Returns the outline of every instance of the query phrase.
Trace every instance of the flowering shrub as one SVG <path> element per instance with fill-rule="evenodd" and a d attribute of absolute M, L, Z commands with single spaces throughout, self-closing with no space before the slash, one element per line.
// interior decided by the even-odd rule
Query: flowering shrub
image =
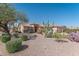
<path fill-rule="evenodd" d="M 73 32 L 69 34 L 68 39 L 72 41 L 79 42 L 79 33 L 75 33 Z"/>

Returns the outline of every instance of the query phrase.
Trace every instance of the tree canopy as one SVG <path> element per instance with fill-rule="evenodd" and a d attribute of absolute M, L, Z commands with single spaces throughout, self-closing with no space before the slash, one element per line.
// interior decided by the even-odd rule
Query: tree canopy
<path fill-rule="evenodd" d="M 17 11 L 16 10 L 15 8 L 10 5 L 12 4 L 7 4 L 3 3 L 1 4 L 0 5 L 0 27 L 2 27 L 5 31 L 6 32 L 9 34 L 11 33 L 9 33 L 9 29 L 8 25 L 13 23 L 17 21 L 18 20 L 24 21 L 25 23 L 25 21 L 28 22 L 28 21 L 27 17 L 23 14 Z"/>

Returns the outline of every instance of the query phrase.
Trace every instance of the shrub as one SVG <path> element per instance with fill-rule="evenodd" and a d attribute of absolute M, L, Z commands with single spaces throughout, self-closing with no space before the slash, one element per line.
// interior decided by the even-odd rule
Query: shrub
<path fill-rule="evenodd" d="M 60 38 L 62 36 L 58 33 L 54 33 L 53 36 L 53 38 Z"/>
<path fill-rule="evenodd" d="M 60 33 L 54 33 L 53 36 L 53 38 L 59 38 L 57 39 L 61 38 L 65 38 L 65 37 L 64 33 L 63 35 Z"/>
<path fill-rule="evenodd" d="M 53 32 L 51 31 L 47 33 L 47 38 L 52 38 L 52 36 Z"/>
<path fill-rule="evenodd" d="M 20 49 L 22 45 L 22 40 L 20 39 L 16 39 L 18 40 L 12 40 L 7 42 L 6 44 L 6 48 L 9 53 L 13 53 L 19 50 L 20 50 Z"/>
<path fill-rule="evenodd" d="M 14 33 L 13 35 L 15 38 L 19 38 L 19 37 L 18 33 Z"/>
<path fill-rule="evenodd" d="M 79 42 L 79 33 L 75 33 L 73 32 L 69 34 L 68 38 L 70 41 Z"/>
<path fill-rule="evenodd" d="M 22 35 L 21 38 L 23 41 L 27 41 L 28 40 L 28 36 L 26 35 Z"/>
<path fill-rule="evenodd" d="M 1 41 L 4 43 L 8 42 L 9 40 L 10 42 L 10 37 L 7 33 L 3 33 L 1 37 Z"/>
<path fill-rule="evenodd" d="M 53 38 L 58 38 L 56 39 L 62 38 L 66 38 L 68 36 L 66 35 L 63 33 L 64 34 L 59 33 L 55 33 L 51 36 L 53 36 Z"/>
<path fill-rule="evenodd" d="M 50 38 L 52 38 L 53 31 L 52 28 L 46 27 L 41 31 L 45 33 L 45 37 Z"/>

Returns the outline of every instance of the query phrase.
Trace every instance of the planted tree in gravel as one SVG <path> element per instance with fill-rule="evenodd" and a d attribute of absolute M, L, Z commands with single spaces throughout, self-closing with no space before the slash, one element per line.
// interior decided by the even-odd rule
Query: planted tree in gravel
<path fill-rule="evenodd" d="M 47 24 L 46 23 L 45 25 L 43 21 L 43 26 L 44 24 L 45 26 L 42 31 L 45 33 L 45 37 L 50 38 L 52 38 L 53 31 L 51 27 L 50 28 L 49 20 Z"/>
<path fill-rule="evenodd" d="M 9 4 L 5 4 L 4 3 L 0 4 L 0 27 L 3 28 L 4 31 L 8 34 L 10 39 L 11 39 L 10 28 L 9 30 L 10 24 L 14 24 L 16 21 L 17 20 L 22 20 L 23 21 L 28 19 L 22 14 L 17 12 L 15 8 L 11 7 L 13 6 Z"/>

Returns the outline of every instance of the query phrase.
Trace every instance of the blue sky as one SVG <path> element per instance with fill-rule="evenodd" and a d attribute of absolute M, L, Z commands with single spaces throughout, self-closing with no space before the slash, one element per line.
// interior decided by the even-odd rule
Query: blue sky
<path fill-rule="evenodd" d="M 75 3 L 77 4 L 71 3 L 73 4 L 68 3 L 70 4 L 67 3 L 63 4 L 65 3 L 61 4 L 63 3 L 56 4 L 58 3 L 16 3 L 18 4 L 14 4 L 14 6 L 17 10 L 22 12 L 26 14 L 28 17 L 30 23 L 39 23 L 40 24 L 44 21 L 46 23 L 47 23 L 49 19 L 50 24 L 52 24 L 54 20 L 55 25 L 56 24 L 69 26 L 79 26 L 79 4 Z"/>

